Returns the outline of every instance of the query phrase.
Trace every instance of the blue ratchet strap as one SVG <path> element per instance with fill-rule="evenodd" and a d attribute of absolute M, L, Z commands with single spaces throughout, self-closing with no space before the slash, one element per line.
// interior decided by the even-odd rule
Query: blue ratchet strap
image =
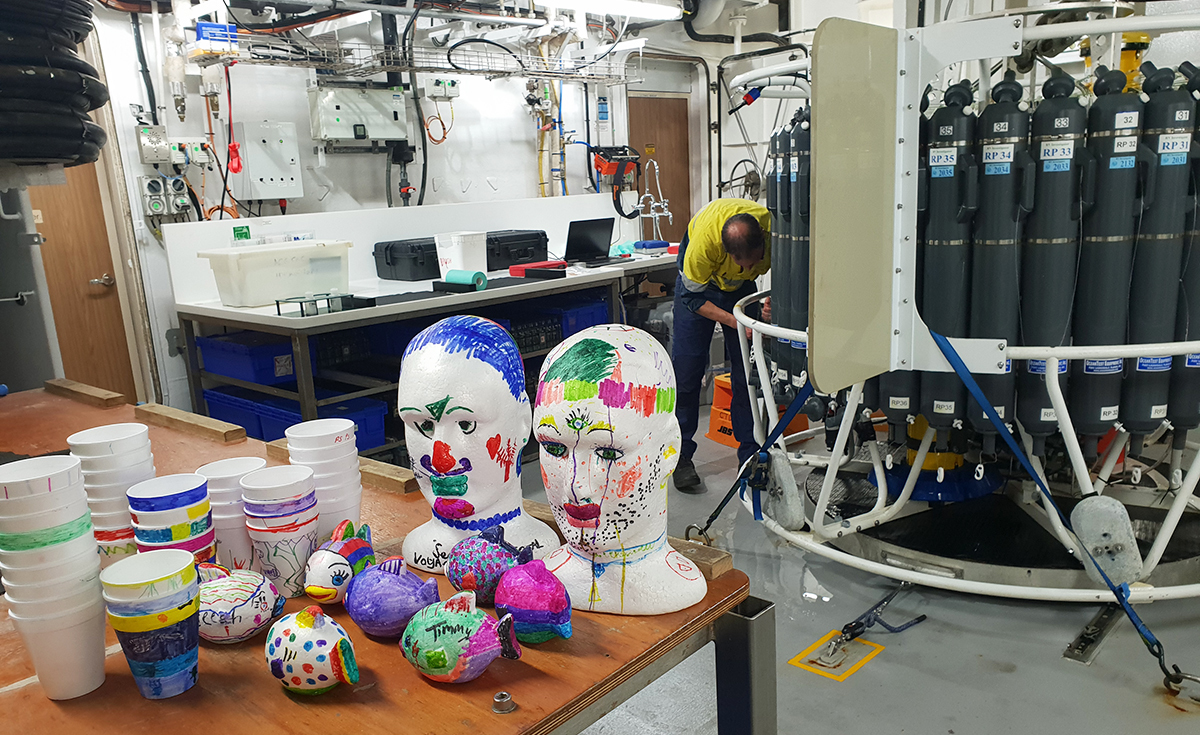
<path fill-rule="evenodd" d="M 758 463 L 754 471 L 756 483 L 750 484 L 750 479 L 743 474 L 739 481 L 740 486 L 739 495 L 744 500 L 748 484 L 752 491 L 751 496 L 754 520 L 762 521 L 761 493 L 765 482 L 765 467 L 769 461 L 768 449 L 778 440 L 814 392 L 812 383 L 808 380 L 797 396 L 791 402 L 783 415 L 764 443 L 756 452 Z"/>
<path fill-rule="evenodd" d="M 1064 526 L 1074 535 L 1068 519 L 1056 505 L 1048 489 L 1001 418 L 974 379 L 963 361 L 946 337 L 930 330 L 930 334 L 942 353 L 978 404 L 982 407 L 987 417 L 1025 470 L 1037 485 L 1045 501 L 1059 516 Z M 1162 645 L 1134 610 L 1129 600 L 1129 584 L 1115 585 L 1088 550 L 1080 543 L 1080 548 L 1097 570 L 1152 654 L 1162 660 Z"/>

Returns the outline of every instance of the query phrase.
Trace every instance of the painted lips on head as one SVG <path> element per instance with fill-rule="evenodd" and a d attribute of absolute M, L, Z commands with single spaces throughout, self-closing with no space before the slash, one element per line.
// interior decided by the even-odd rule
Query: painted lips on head
<path fill-rule="evenodd" d="M 475 514 L 475 508 L 470 502 L 460 499 L 450 499 L 443 497 L 439 497 L 435 499 L 433 507 L 434 512 L 441 517 L 451 519 L 459 519 L 471 516 Z"/>
<path fill-rule="evenodd" d="M 579 528 L 594 528 L 598 527 L 600 512 L 601 514 L 600 505 L 593 503 L 583 504 L 563 503 L 563 509 L 567 517 L 567 521 L 571 526 Z"/>

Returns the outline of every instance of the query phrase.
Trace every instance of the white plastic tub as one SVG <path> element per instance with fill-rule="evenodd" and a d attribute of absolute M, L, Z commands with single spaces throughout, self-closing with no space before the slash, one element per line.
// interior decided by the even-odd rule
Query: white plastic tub
<path fill-rule="evenodd" d="M 327 241 L 309 240 L 279 244 L 239 247 L 200 252 L 197 256 L 208 260 L 215 276 L 222 305 L 237 307 L 250 307 L 272 305 L 279 299 L 336 291 L 346 294 L 349 290 L 348 249 L 353 245 L 347 241 Z"/>
<path fill-rule="evenodd" d="M 434 237 L 441 277 L 445 279 L 450 270 L 462 270 L 487 273 L 487 253 L 486 232 L 457 231 L 438 234 Z"/>

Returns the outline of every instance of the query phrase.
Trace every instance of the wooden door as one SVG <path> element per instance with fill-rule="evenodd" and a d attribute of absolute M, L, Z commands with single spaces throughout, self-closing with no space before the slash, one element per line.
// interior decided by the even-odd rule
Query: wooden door
<path fill-rule="evenodd" d="M 41 223 L 36 226 L 44 241 L 42 252 L 52 310 L 66 378 L 124 394 L 133 403 L 137 395 L 124 323 L 116 285 L 90 284 L 91 279 L 113 280 L 118 275 L 112 260 L 95 164 L 66 168 L 66 185 L 29 187 L 32 210 L 40 211 Z"/>
<path fill-rule="evenodd" d="M 670 242 L 679 242 L 685 233 L 691 217 L 688 100 L 684 98 L 644 97 L 630 95 L 628 99 L 629 115 L 629 144 L 642 153 L 643 171 L 641 195 L 647 193 L 647 188 L 657 199 L 658 193 L 647 161 L 657 161 L 661 180 L 662 197 L 668 200 L 673 219 L 671 224 L 664 218 L 659 220 L 663 238 Z M 652 240 L 653 233 L 651 220 L 645 219 L 643 237 Z"/>

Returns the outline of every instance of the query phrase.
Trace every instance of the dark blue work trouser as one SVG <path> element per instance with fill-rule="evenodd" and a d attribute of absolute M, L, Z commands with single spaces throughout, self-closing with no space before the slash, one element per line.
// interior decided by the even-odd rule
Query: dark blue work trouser
<path fill-rule="evenodd" d="M 672 359 L 676 375 L 677 395 L 675 412 L 682 434 L 681 458 L 691 458 L 698 447 L 693 438 L 698 426 L 701 382 L 710 361 L 710 347 L 715 322 L 689 310 L 682 300 L 685 289 L 681 274 L 677 279 L 674 300 L 674 320 L 672 340 Z M 739 466 L 757 450 L 753 434 L 753 422 L 737 331 L 722 324 L 726 357 L 731 365 L 732 404 L 730 409 L 734 435 L 740 445 L 738 450 Z M 725 292 L 711 285 L 704 292 L 704 298 L 719 308 L 732 313 L 734 303 L 756 291 L 753 280 L 735 292 Z M 679 263 L 682 264 L 687 242 L 686 235 L 680 247 Z"/>

